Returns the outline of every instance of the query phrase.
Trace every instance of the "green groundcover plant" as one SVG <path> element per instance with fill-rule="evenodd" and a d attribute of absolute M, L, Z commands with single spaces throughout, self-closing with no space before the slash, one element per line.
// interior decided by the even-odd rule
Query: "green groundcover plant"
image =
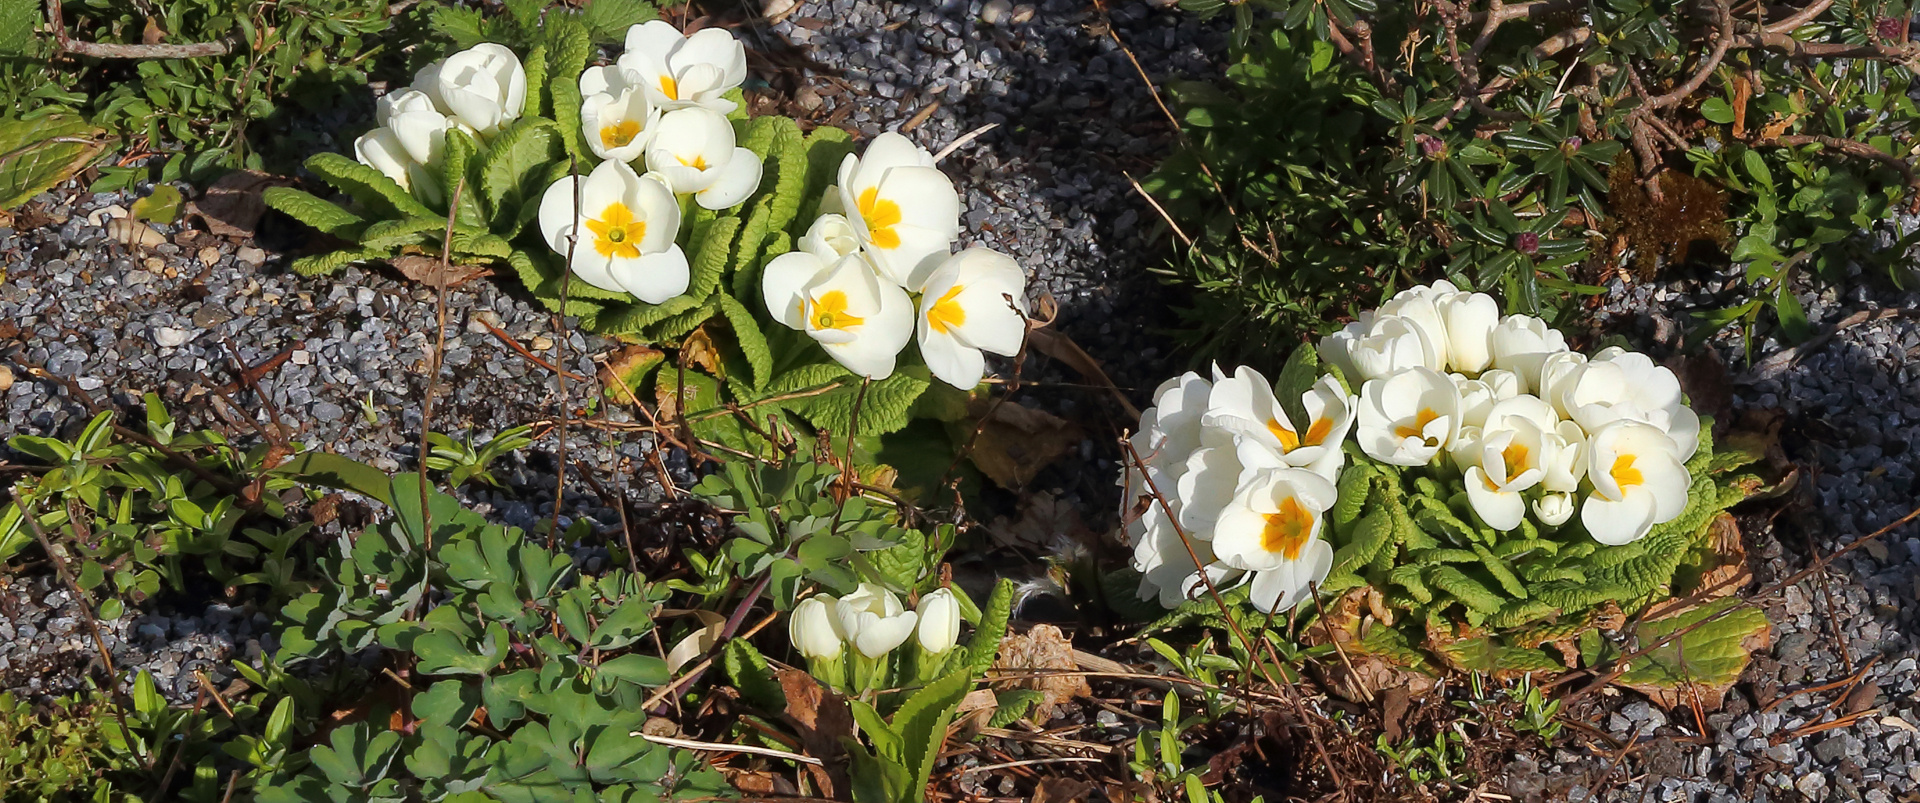
<path fill-rule="evenodd" d="M 1714 450 L 1710 422 L 1689 410 L 1673 372 L 1634 352 L 1612 347 L 1589 356 L 1568 349 L 1560 333 L 1532 315 L 1501 316 L 1494 299 L 1441 282 L 1407 290 L 1317 345 L 1298 348 L 1271 382 L 1253 367 L 1182 376 L 1162 386 L 1129 447 L 1134 461 L 1125 479 L 1139 596 L 1176 612 L 1165 623 L 1220 615 L 1213 593 L 1261 618 L 1287 613 L 1312 596 L 1333 600 L 1354 591 L 1370 610 L 1356 650 L 1404 666 L 1509 673 L 1571 669 L 1583 637 L 1672 597 L 1694 593 L 1721 556 L 1709 526 L 1718 513 L 1757 490 L 1758 479 L 1734 473 L 1750 456 Z M 1745 664 L 1740 642 L 1766 621 L 1741 614 L 1695 633 L 1686 651 L 1698 658 L 1731 643 L 1739 661 L 1700 671 L 1699 680 L 1713 683 Z"/>
<path fill-rule="evenodd" d="M 372 259 L 407 265 L 483 266 L 514 274 L 535 297 L 594 331 L 670 348 L 675 354 L 620 362 L 610 395 L 634 398 L 648 387 L 700 440 L 729 452 L 774 458 L 825 431 L 863 434 L 862 453 L 871 457 L 878 436 L 902 430 L 935 380 L 971 392 L 986 374 L 986 354 L 1015 355 L 1025 340 L 1025 274 L 1010 258 L 984 248 L 951 253 L 959 234 L 960 198 L 933 155 L 896 133 L 881 134 L 859 154 L 843 130 L 822 127 L 806 133 L 787 116 L 748 117 L 740 88 L 746 75 L 744 48 L 724 29 L 683 32 L 658 19 L 627 28 L 623 51 L 612 64 L 590 65 L 586 13 L 518 5 L 509 23 L 464 31 L 457 43 L 481 41 L 428 66 L 380 100 L 380 126 L 357 140 L 354 155 L 318 154 L 306 166 L 347 196 L 344 207 L 294 188 L 268 190 L 267 203 L 351 246 L 296 260 L 294 270 L 314 273 Z"/>
<path fill-rule="evenodd" d="M 1914 238 L 1896 230 L 1896 247 L 1879 250 L 1860 230 L 1874 228 L 1914 192 L 1910 154 L 1920 117 L 1907 95 L 1916 56 L 1905 2 L 1798 3 L 1735 14 L 1724 1 L 1630 0 L 1400 3 L 1188 0 L 1183 6 L 1200 14 L 1233 13 L 1235 34 L 1223 83 L 1172 82 L 1184 143 L 1145 185 L 1167 208 L 1186 246 L 1170 270 L 1175 280 L 1198 288 L 1188 324 L 1207 351 L 1229 358 L 1258 353 L 1269 337 L 1326 329 L 1337 314 L 1367 308 L 1397 289 L 1442 273 L 1459 287 L 1501 292 L 1517 310 L 1566 324 L 1569 302 L 1619 270 L 1650 276 L 1665 265 L 1742 263 L 1757 300 L 1707 316 L 1707 324 L 1754 323 L 1769 309 L 1789 339 L 1807 336 L 1805 320 L 1790 289 L 1797 274 L 1844 281 L 1855 262 L 1893 268 Z"/>

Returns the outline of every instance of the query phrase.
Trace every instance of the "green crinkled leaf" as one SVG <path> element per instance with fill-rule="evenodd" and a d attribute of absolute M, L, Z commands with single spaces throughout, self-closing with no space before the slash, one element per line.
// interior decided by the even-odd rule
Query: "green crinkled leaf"
<path fill-rule="evenodd" d="M 1335 552 L 1331 574 L 1352 574 L 1373 561 L 1392 541 L 1393 533 L 1391 515 L 1383 511 L 1377 511 L 1360 520 L 1352 529 L 1348 543 L 1338 548 Z"/>
<path fill-rule="evenodd" d="M 1518 627 L 1562 613 L 1559 608 L 1543 601 L 1534 599 L 1520 599 L 1509 603 L 1486 621 L 1489 626 L 1499 629 L 1509 629 Z"/>
<path fill-rule="evenodd" d="M 394 250 L 407 245 L 429 245 L 437 252 L 446 228 L 446 218 L 431 218 L 410 217 L 398 219 L 378 221 L 368 226 L 360 237 L 361 244 L 368 248 L 387 250 Z"/>
<path fill-rule="evenodd" d="M 718 311 L 718 303 L 711 299 L 687 311 L 666 318 L 648 328 L 645 333 L 647 338 L 655 342 L 673 342 L 679 340 L 712 318 Z"/>
<path fill-rule="evenodd" d="M 328 275 L 353 263 L 387 258 L 391 252 L 382 250 L 357 248 L 351 248 L 297 258 L 290 263 L 290 269 L 298 275 L 307 276 Z"/>
<path fill-rule="evenodd" d="M 1630 667 L 1616 680 L 1621 684 L 1651 693 L 1665 689 L 1678 689 L 1691 682 L 1722 692 L 1737 680 L 1750 659 L 1749 644 L 1764 644 L 1769 625 L 1763 611 L 1750 606 L 1735 610 L 1633 660 Z M 1650 644 L 1739 604 L 1738 600 L 1728 598 L 1675 616 L 1640 623 L 1636 631 L 1640 644 Z M 1685 700 L 1676 694 L 1667 705 Z"/>
<path fill-rule="evenodd" d="M 983 676 L 997 658 L 1001 642 L 1005 635 L 1012 612 L 1014 585 L 1011 580 L 1002 578 L 996 584 L 981 615 L 981 619 L 974 635 L 967 647 L 967 662 L 963 670 L 955 673 L 969 678 Z"/>
<path fill-rule="evenodd" d="M 517 232 L 519 226 L 534 214 L 547 187 L 548 168 L 560 155 L 559 139 L 552 122 L 536 117 L 523 117 L 496 135 L 477 167 L 480 194 L 491 214 L 490 228 L 495 231 Z"/>
<path fill-rule="evenodd" d="M 1457 641 L 1437 647 L 1455 665 L 1464 671 L 1503 675 L 1542 671 L 1553 671 L 1565 668 L 1542 650 L 1506 646 L 1494 637 L 1476 637 Z"/>
<path fill-rule="evenodd" d="M 850 135 L 844 130 L 828 126 L 820 126 L 809 132 L 804 142 L 807 165 L 807 182 L 799 215 L 794 221 L 791 233 L 797 240 L 818 215 L 825 189 L 836 182 L 838 170 L 845 157 L 855 151 Z"/>
<path fill-rule="evenodd" d="M 561 258 L 543 249 L 539 251 L 514 250 L 508 254 L 507 261 L 525 287 L 550 311 L 558 309 L 563 271 Z M 618 300 L 632 301 L 632 297 L 599 290 L 582 281 L 573 281 L 568 284 L 567 315 L 580 315 L 587 326 L 598 331 L 607 331 L 596 327 L 594 322 L 614 309 L 624 311 L 636 305 L 621 303 L 606 305 L 601 300 Z"/>
<path fill-rule="evenodd" d="M 960 703 L 973 685 L 973 676 L 965 672 L 955 672 L 928 685 L 912 695 L 896 710 L 890 721 L 893 730 L 904 739 L 904 763 L 915 778 L 902 802 L 922 799 L 936 760 L 947 738 L 948 730 Z"/>
<path fill-rule="evenodd" d="M 1582 611 L 1607 601 L 1625 601 L 1633 596 L 1624 588 L 1616 584 L 1595 580 L 1582 583 L 1569 580 L 1549 580 L 1533 584 L 1530 589 L 1534 597 L 1567 612 Z"/>
<path fill-rule="evenodd" d="M 470 257 L 484 257 L 504 260 L 509 258 L 514 249 L 507 240 L 488 232 L 471 230 L 462 227 L 456 228 L 449 244 L 454 254 Z"/>
<path fill-rule="evenodd" d="M 1348 466 L 1341 474 L 1337 488 L 1338 492 L 1336 501 L 1327 515 L 1336 534 L 1345 535 L 1348 529 L 1359 520 L 1370 495 L 1375 471 L 1369 464 L 1357 462 Z"/>
<path fill-rule="evenodd" d="M 700 237 L 698 248 L 690 253 L 691 280 L 688 295 L 704 301 L 719 288 L 727 266 L 730 262 L 737 248 L 736 237 L 742 230 L 742 221 L 736 217 L 729 216 L 718 218 L 708 225 Z"/>
<path fill-rule="evenodd" d="M 750 265 L 737 265 L 732 284 L 733 295 L 750 309 L 759 309 L 764 303 L 761 282 L 765 266 L 774 259 L 793 250 L 792 238 L 784 231 L 776 231 L 767 241 L 758 259 Z"/>
<path fill-rule="evenodd" d="M 325 234 L 347 240 L 357 240 L 366 223 L 365 219 L 335 204 L 301 190 L 287 187 L 271 187 L 264 190 L 262 197 L 266 204 Z"/>
<path fill-rule="evenodd" d="M 583 6 L 580 19 L 593 42 L 604 44 L 617 44 L 622 42 L 629 27 L 657 19 L 656 4 L 650 0 L 593 0 Z"/>
<path fill-rule="evenodd" d="M 525 105 L 522 112 L 523 116 L 550 117 L 552 110 L 547 89 L 549 69 L 548 48 L 545 42 L 535 41 L 521 60 L 526 83 Z"/>
<path fill-rule="evenodd" d="M 1524 599 L 1529 596 L 1524 583 L 1512 573 L 1505 563 L 1484 546 L 1475 543 L 1473 550 L 1480 559 L 1481 564 L 1509 596 Z"/>
<path fill-rule="evenodd" d="M 1452 595 L 1471 610 L 1486 614 L 1497 613 L 1504 605 L 1507 600 L 1483 584 L 1450 565 L 1434 565 L 1427 570 L 1426 579 L 1431 586 Z"/>
<path fill-rule="evenodd" d="M 1480 559 L 1477 553 L 1469 549 L 1443 548 L 1430 548 L 1409 551 L 1406 557 L 1409 562 L 1422 565 L 1450 563 L 1478 563 Z"/>
<path fill-rule="evenodd" d="M 817 427 L 843 434 L 850 430 L 855 403 L 863 383 L 862 379 L 836 364 L 817 363 L 778 376 L 768 385 L 767 396 L 773 396 L 832 385 L 833 389 L 823 393 L 781 402 L 782 406 L 797 413 Z M 892 376 L 871 383 L 859 408 L 859 433 L 864 436 L 890 433 L 905 427 L 909 420 L 914 403 L 930 384 L 925 366 L 908 366 L 897 370 Z"/>
<path fill-rule="evenodd" d="M 797 124 L 790 118 L 779 116 L 764 116 L 753 119 L 740 145 L 760 156 L 766 162 L 762 179 L 761 203 L 765 204 L 769 212 L 766 228 L 771 232 L 785 231 L 793 223 L 807 194 L 809 175 L 805 142 Z"/>
<path fill-rule="evenodd" d="M 1405 588 L 1414 600 L 1422 604 L 1431 603 L 1435 597 L 1424 578 L 1426 567 L 1418 564 L 1408 564 L 1396 567 L 1387 573 L 1387 582 Z"/>
<path fill-rule="evenodd" d="M 74 114 L 49 114 L 30 120 L 0 119 L 0 209 L 11 209 L 21 205 L 86 168 L 106 147 L 101 130 Z M 22 1 L 17 3 L 30 16 L 37 16 L 28 2 Z"/>
<path fill-rule="evenodd" d="M 773 357 L 765 336 L 758 322 L 747 308 L 731 296 L 720 294 L 716 296 L 722 315 L 726 318 L 735 336 L 736 341 L 751 367 L 756 386 L 771 379 Z"/>
<path fill-rule="evenodd" d="M 459 198 L 458 224 L 479 227 L 487 225 L 489 215 L 480 192 L 473 177 L 480 146 L 468 133 L 457 129 L 450 129 L 446 134 L 442 181 L 450 200 L 457 194 Z"/>
<path fill-rule="evenodd" d="M 1367 585 L 1367 580 L 1355 574 L 1341 573 L 1330 573 L 1318 587 L 1317 591 L 1321 596 L 1331 598 L 1352 589 Z"/>
<path fill-rule="evenodd" d="M 1024 718 L 1033 705 L 1045 697 L 1040 691 L 1032 689 L 1014 689 L 1016 690 L 996 692 L 996 708 L 988 723 L 988 727 L 1005 728 Z"/>
<path fill-rule="evenodd" d="M 352 198 L 376 216 L 382 218 L 396 218 L 409 217 L 432 218 L 440 215 L 424 205 L 392 179 L 373 168 L 336 153 L 319 153 L 309 158 L 306 163 L 307 169 Z"/>

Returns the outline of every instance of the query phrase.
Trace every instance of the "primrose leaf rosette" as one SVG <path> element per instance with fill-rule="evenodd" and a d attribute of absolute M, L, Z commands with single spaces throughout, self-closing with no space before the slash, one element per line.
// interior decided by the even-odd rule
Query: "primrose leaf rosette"
<path fill-rule="evenodd" d="M 1212 591 L 1265 615 L 1286 614 L 1311 596 L 1363 595 L 1370 625 L 1389 628 L 1348 646 L 1390 655 L 1421 644 L 1443 664 L 1462 654 L 1507 656 L 1495 671 L 1565 664 L 1580 634 L 1679 594 L 1718 558 L 1708 524 L 1759 486 L 1756 478 L 1731 474 L 1751 456 L 1714 453 L 1710 426 L 1687 405 L 1675 374 L 1642 354 L 1615 347 L 1587 354 L 1571 350 L 1564 335 L 1533 315 L 1500 316 L 1495 299 L 1441 282 L 1409 289 L 1314 346 L 1301 346 L 1284 364 L 1186 373 L 1161 385 L 1131 438 L 1122 512 L 1140 598 L 1176 612 L 1162 623 L 1217 614 Z M 1482 647 L 1462 641 L 1475 638 L 1497 639 Z"/>

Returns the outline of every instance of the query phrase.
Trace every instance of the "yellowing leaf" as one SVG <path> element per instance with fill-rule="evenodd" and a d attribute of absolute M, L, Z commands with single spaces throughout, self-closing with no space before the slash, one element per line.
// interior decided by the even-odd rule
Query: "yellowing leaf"
<path fill-rule="evenodd" d="M 100 130 L 74 115 L 56 114 L 30 120 L 0 119 L 0 209 L 10 209 L 21 205 L 35 196 L 63 182 L 92 162 L 106 148 Z"/>

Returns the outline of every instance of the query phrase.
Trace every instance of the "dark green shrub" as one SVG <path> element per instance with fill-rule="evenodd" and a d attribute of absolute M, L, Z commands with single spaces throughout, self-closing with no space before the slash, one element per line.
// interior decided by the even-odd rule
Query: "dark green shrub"
<path fill-rule="evenodd" d="M 1500 291 L 1517 309 L 1556 319 L 1570 297 L 1631 266 L 1644 274 L 1683 262 L 1745 261 L 1759 300 L 1711 319 L 1753 323 L 1765 308 L 1776 308 L 1786 335 L 1804 336 L 1804 318 L 1786 288 L 1794 270 L 1836 280 L 1854 259 L 1888 265 L 1904 248 L 1873 254 L 1858 230 L 1876 225 L 1915 185 L 1908 160 L 1919 116 L 1906 94 L 1917 49 L 1908 40 L 1905 3 L 1838 2 L 1762 19 L 1732 14 L 1721 0 L 1553 0 L 1482 7 L 1472 3 L 1376 4 L 1370 0 L 1260 0 L 1228 6 L 1216 0 L 1189 0 L 1187 8 L 1206 15 L 1232 8 L 1237 32 L 1224 86 L 1173 85 L 1186 143 L 1146 185 L 1166 203 L 1187 242 L 1172 274 L 1199 289 L 1191 317 L 1201 339 L 1255 345 L 1330 326 L 1335 315 L 1414 277 L 1441 274 L 1463 286 Z M 1622 203 L 1623 186 L 1644 194 L 1648 202 Z"/>

